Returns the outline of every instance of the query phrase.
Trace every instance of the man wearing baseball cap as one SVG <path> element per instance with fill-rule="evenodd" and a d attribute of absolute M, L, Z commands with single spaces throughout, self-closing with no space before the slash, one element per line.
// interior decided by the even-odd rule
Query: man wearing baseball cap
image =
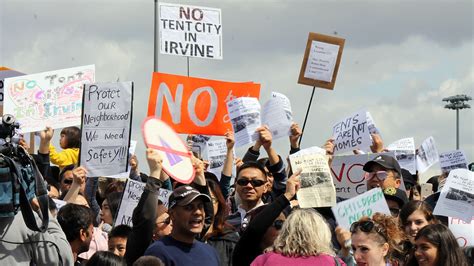
<path fill-rule="evenodd" d="M 400 188 L 402 180 L 401 169 L 398 162 L 394 157 L 386 155 L 379 155 L 372 160 L 368 162 L 362 167 L 365 172 L 365 177 L 367 184 L 367 190 L 369 190 L 376 187 L 380 187 L 382 190 L 389 187 Z"/>
<path fill-rule="evenodd" d="M 176 188 L 170 196 L 169 201 L 169 208 L 168 212 L 173 225 L 171 234 L 153 243 L 146 251 L 144 255 L 151 255 L 159 258 L 167 265 L 194 265 L 198 263 L 203 266 L 206 265 L 219 265 L 219 257 L 215 249 L 207 244 L 195 240 L 195 237 L 201 233 L 203 229 L 205 216 L 204 203 L 212 201 L 209 197 L 190 186 L 186 185 Z"/>

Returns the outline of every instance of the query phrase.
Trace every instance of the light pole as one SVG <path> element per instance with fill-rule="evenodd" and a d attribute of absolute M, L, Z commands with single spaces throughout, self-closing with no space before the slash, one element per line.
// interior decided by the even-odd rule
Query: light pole
<path fill-rule="evenodd" d="M 457 95 L 444 98 L 443 97 L 442 101 L 450 102 L 443 107 L 445 108 L 455 110 L 456 110 L 456 149 L 459 150 L 459 110 L 462 109 L 466 109 L 470 108 L 470 105 L 466 103 L 463 103 L 471 100 L 473 99 L 469 96 L 465 95 Z"/>

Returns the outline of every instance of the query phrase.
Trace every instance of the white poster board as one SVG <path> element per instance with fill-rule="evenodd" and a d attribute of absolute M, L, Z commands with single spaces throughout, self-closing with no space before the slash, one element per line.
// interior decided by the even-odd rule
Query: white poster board
<path fill-rule="evenodd" d="M 448 173 L 452 170 L 457 169 L 467 169 L 468 165 L 466 157 L 463 151 L 459 150 L 454 150 L 456 151 L 445 152 L 440 154 L 440 164 L 442 172 Z"/>
<path fill-rule="evenodd" d="M 338 225 L 349 231 L 351 224 L 357 221 L 364 216 L 372 217 L 377 211 L 384 214 L 391 215 L 390 211 L 381 188 L 374 188 L 356 197 L 337 203 L 336 206 L 332 207 L 332 211 L 337 221 Z"/>
<path fill-rule="evenodd" d="M 165 3 L 159 3 L 159 31 L 160 53 L 165 54 L 193 57 L 212 59 L 222 59 L 223 55 L 222 44 L 223 44 L 222 35 L 222 27 L 221 10 L 214 8 Z"/>
<path fill-rule="evenodd" d="M 219 140 L 208 141 L 207 144 L 207 159 L 209 162 L 209 167 L 207 171 L 213 173 L 220 180 L 227 152 L 226 139 L 217 139 Z"/>
<path fill-rule="evenodd" d="M 229 115 L 233 129 L 235 140 L 235 146 L 238 147 L 251 143 L 255 141 L 259 138 L 259 134 L 256 131 L 257 128 L 261 126 L 260 107 L 259 102 L 257 98 L 249 97 L 241 97 L 227 102 L 227 107 Z"/>
<path fill-rule="evenodd" d="M 10 78 L 25 75 L 25 74 L 14 70 L 8 69 L 2 69 L 2 67 L 0 67 L 0 106 L 4 105 L 3 104 L 4 98 L 4 85 L 5 85 L 4 81 L 6 78 Z"/>
<path fill-rule="evenodd" d="M 420 174 L 425 172 L 425 171 L 439 160 L 439 157 L 435 142 L 433 137 L 430 136 L 429 138 L 425 139 L 420 147 L 418 148 L 416 156 L 417 169 Z"/>
<path fill-rule="evenodd" d="M 332 82 L 332 79 L 334 71 L 339 50 L 339 45 L 312 40 L 311 46 L 307 64 L 305 69 L 304 76 L 306 78 L 324 81 L 328 82 Z"/>
<path fill-rule="evenodd" d="M 333 127 L 333 137 L 335 140 L 334 144 L 335 146 L 334 150 L 334 154 L 339 154 L 346 151 L 352 151 L 356 149 L 360 149 L 363 150 L 371 146 L 372 143 L 366 120 L 367 116 L 365 110 L 360 110 L 354 114 L 336 123 Z"/>
<path fill-rule="evenodd" d="M 285 95 L 278 93 L 272 92 L 272 96 L 264 105 L 261 112 L 262 122 L 263 125 L 267 125 L 272 134 L 272 138 L 276 139 L 284 137 L 288 137 L 291 133 L 292 115 L 291 106 L 289 100 Z"/>
<path fill-rule="evenodd" d="M 54 129 L 81 125 L 81 118 L 83 85 L 91 83 L 95 81 L 95 65 L 77 67 L 45 72 L 37 74 L 27 75 L 10 78 L 5 79 L 4 84 L 4 113 L 12 114 L 20 122 L 22 132 L 25 133 L 44 130 L 47 125 Z"/>
<path fill-rule="evenodd" d="M 117 178 L 119 179 L 128 178 L 130 177 L 131 167 L 130 163 L 130 159 L 129 157 L 128 166 L 128 171 L 124 172 L 115 175 L 111 175 L 105 176 L 108 178 Z M 135 153 L 136 148 L 137 144 L 137 141 L 133 140 L 131 140 L 130 143 L 129 151 L 129 155 L 134 155 Z"/>
<path fill-rule="evenodd" d="M 406 138 L 398 140 L 394 142 L 387 146 L 387 150 L 395 152 L 395 156 L 401 168 L 408 170 L 412 175 L 416 175 L 416 163 L 415 148 L 414 137 L 409 137 L 411 138 Z"/>
<path fill-rule="evenodd" d="M 466 169 L 455 169 L 450 172 L 442 189 L 433 213 L 439 215 L 457 218 L 461 219 L 467 222 L 470 222 L 474 216 L 474 173 Z"/>
<path fill-rule="evenodd" d="M 461 248 L 467 247 L 470 246 L 474 246 L 474 219 L 469 222 L 466 222 L 460 219 L 449 217 L 448 225 L 450 230 L 456 238 L 457 241 Z"/>
<path fill-rule="evenodd" d="M 119 82 L 115 83 L 97 83 L 85 85 L 84 94 L 81 144 L 80 155 L 80 165 L 85 167 L 88 171 L 88 175 L 95 177 L 112 175 L 127 172 L 128 165 L 130 134 L 131 130 L 133 99 L 133 82 Z"/>

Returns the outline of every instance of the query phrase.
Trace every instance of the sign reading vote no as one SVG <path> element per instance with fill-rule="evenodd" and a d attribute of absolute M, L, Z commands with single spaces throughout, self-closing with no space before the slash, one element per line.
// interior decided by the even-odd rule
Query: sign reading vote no
<path fill-rule="evenodd" d="M 148 116 L 156 116 L 168 124 L 178 133 L 213 135 L 224 135 L 228 130 L 232 130 L 232 126 L 228 117 L 227 111 L 226 102 L 239 97 L 259 97 L 260 85 L 252 82 L 238 83 L 212 80 L 160 73 L 154 72 L 150 94 L 148 108 Z"/>

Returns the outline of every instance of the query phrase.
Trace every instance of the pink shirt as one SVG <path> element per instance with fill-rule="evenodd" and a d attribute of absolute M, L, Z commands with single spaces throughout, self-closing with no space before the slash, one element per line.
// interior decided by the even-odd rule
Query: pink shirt
<path fill-rule="evenodd" d="M 333 256 L 328 255 L 324 255 L 305 257 L 287 257 L 275 252 L 268 252 L 257 257 L 251 264 L 251 266 L 262 266 L 266 265 L 277 266 L 287 266 L 289 265 L 294 266 L 317 265 L 326 265 L 330 266 L 332 265 L 336 265 L 335 261 Z M 337 258 L 341 265 L 346 265 L 341 259 Z"/>

